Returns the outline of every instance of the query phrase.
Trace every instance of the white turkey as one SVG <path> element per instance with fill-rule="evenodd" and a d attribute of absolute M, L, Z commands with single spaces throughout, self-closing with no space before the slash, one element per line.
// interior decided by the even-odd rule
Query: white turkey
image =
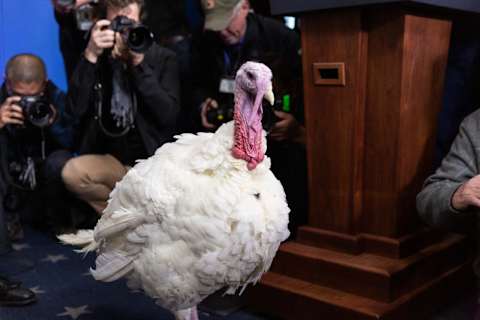
<path fill-rule="evenodd" d="M 289 236 L 288 225 L 289 210 L 283 188 L 270 170 L 270 159 L 264 156 L 266 149 L 265 133 L 261 123 L 263 98 L 273 104 L 272 77 L 270 69 L 261 63 L 247 62 L 238 70 L 235 81 L 235 98 L 234 121 L 224 124 L 214 133 L 184 134 L 176 137 L 178 141 L 161 146 L 151 158 L 138 162 L 116 186 L 110 196 L 109 203 L 94 230 L 79 231 L 76 235 L 64 235 L 59 238 L 65 243 L 84 246 L 83 252 L 97 250 L 96 268 L 90 271 L 96 280 L 110 282 L 126 276 L 129 288 L 142 290 L 159 304 L 173 312 L 177 319 L 198 319 L 196 305 L 209 295 L 223 288 L 230 294 L 243 290 L 247 284 L 257 282 L 269 268 L 280 243 Z"/>

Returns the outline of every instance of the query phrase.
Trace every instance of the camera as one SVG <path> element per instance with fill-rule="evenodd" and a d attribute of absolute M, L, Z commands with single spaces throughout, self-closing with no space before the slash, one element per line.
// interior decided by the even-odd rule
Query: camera
<path fill-rule="evenodd" d="M 234 104 L 233 99 L 234 98 L 230 99 L 219 99 L 219 103 L 218 108 L 212 108 L 208 110 L 206 115 L 207 121 L 217 127 L 232 120 L 233 120 L 234 110 Z"/>
<path fill-rule="evenodd" d="M 98 0 L 93 0 L 88 3 L 82 5 L 75 10 L 75 16 L 78 29 L 82 31 L 89 31 L 98 17 L 99 12 L 97 8 Z"/>
<path fill-rule="evenodd" d="M 53 111 L 48 100 L 42 96 L 36 95 L 38 96 L 23 96 L 18 104 L 22 109 L 24 115 L 28 122 L 34 126 L 40 128 L 44 128 L 50 125 L 55 115 L 54 109 Z"/>
<path fill-rule="evenodd" d="M 76 20 L 77 28 L 82 31 L 86 31 L 90 30 L 94 23 L 97 18 L 98 13 L 99 13 L 96 7 L 99 1 L 100 0 L 92 0 L 76 8 L 76 0 L 55 0 L 57 6 L 63 11 L 67 11 L 74 10 Z"/>
<path fill-rule="evenodd" d="M 144 53 L 150 48 L 154 41 L 154 37 L 150 30 L 146 26 L 135 21 L 125 16 L 116 16 L 112 21 L 110 27 L 114 32 L 120 33 L 123 37 L 129 49 L 135 52 L 140 53 Z"/>
<path fill-rule="evenodd" d="M 279 120 L 274 111 L 290 112 L 290 95 L 287 94 L 278 99 L 277 98 L 272 106 L 268 101 L 264 100 L 262 102 L 263 111 L 262 122 L 262 126 L 264 130 L 268 132 L 272 129 L 275 123 Z M 217 127 L 232 120 L 233 120 L 234 106 L 233 95 L 231 99 L 221 99 L 219 102 L 219 106 L 215 109 L 213 108 L 207 111 L 207 121 Z"/>
<path fill-rule="evenodd" d="M 74 7 L 76 3 L 76 0 L 56 0 L 56 4 L 61 7 L 64 8 L 69 9 Z"/>

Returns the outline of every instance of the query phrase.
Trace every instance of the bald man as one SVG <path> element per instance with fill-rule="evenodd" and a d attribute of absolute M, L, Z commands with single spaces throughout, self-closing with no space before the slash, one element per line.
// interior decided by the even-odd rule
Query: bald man
<path fill-rule="evenodd" d="M 6 65 L 5 74 L 5 80 L 0 89 L 0 215 L 2 210 L 13 212 L 26 212 L 27 220 L 44 224 L 47 220 L 50 225 L 52 219 L 45 219 L 46 212 L 53 217 L 54 208 L 59 204 L 59 200 L 63 186 L 61 179 L 61 171 L 66 161 L 71 158 L 71 147 L 73 139 L 73 119 L 65 114 L 65 93 L 55 86 L 48 78 L 45 64 L 39 57 L 32 54 L 19 54 L 11 58 Z M 34 113 L 27 113 L 22 106 L 27 99 L 36 99 L 43 101 L 45 117 L 28 117 Z M 17 224 L 10 224 L 9 231 L 12 236 L 20 234 L 15 231 L 20 229 Z M 35 121 L 43 118 L 43 123 Z M 44 201 L 50 197 L 54 200 Z"/>

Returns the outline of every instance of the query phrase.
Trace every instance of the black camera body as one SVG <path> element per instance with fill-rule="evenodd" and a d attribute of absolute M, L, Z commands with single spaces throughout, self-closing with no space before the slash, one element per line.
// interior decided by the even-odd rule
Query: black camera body
<path fill-rule="evenodd" d="M 223 124 L 233 120 L 234 111 L 233 102 L 231 104 L 227 103 L 223 103 L 219 104 L 218 108 L 213 108 L 207 111 L 206 117 L 208 122 L 218 127 Z"/>
<path fill-rule="evenodd" d="M 144 25 L 137 22 L 125 16 L 117 16 L 111 21 L 110 29 L 121 34 L 125 41 L 129 49 L 135 52 L 140 53 L 144 53 L 150 48 L 154 41 L 154 37 L 152 33 L 149 28 Z"/>
<path fill-rule="evenodd" d="M 289 103 L 290 95 L 286 95 L 281 98 L 275 100 L 273 106 L 269 102 L 265 100 L 262 101 L 263 112 L 262 121 L 262 126 L 264 130 L 268 132 L 272 129 L 275 124 L 279 119 L 275 114 L 274 111 L 278 111 L 289 112 Z M 218 127 L 223 124 L 233 120 L 234 108 L 233 95 L 231 101 L 223 99 L 220 100 L 218 108 L 213 108 L 207 111 L 207 121 L 212 124 Z"/>
<path fill-rule="evenodd" d="M 29 124 L 39 128 L 44 128 L 49 126 L 53 122 L 52 119 L 54 118 L 55 114 L 54 110 L 52 109 L 48 100 L 43 96 L 38 95 L 36 96 L 22 96 L 18 104 L 22 109 L 24 116 Z"/>

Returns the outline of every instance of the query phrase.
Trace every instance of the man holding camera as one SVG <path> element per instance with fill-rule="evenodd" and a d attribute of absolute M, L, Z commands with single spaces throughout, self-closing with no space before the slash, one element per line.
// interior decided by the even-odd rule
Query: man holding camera
<path fill-rule="evenodd" d="M 65 66 L 67 79 L 70 79 L 81 56 L 87 45 L 87 34 L 93 24 L 101 12 L 99 2 L 99 0 L 52 0 L 56 20 L 59 26 L 59 43 Z"/>
<path fill-rule="evenodd" d="M 70 156 L 70 152 L 65 151 L 71 148 L 73 140 L 73 119 L 68 117 L 65 112 L 65 94 L 52 83 L 47 77 L 46 67 L 40 58 L 31 54 L 22 54 L 12 57 L 7 63 L 5 75 L 6 80 L 0 91 L 0 177 L 7 186 L 1 197 L 1 206 L 9 212 L 17 212 L 24 209 L 26 214 L 34 221 L 46 226 L 42 214 L 45 210 L 49 215 L 48 223 L 55 227 L 64 222 L 57 214 L 62 206 L 61 200 L 48 201 L 50 195 L 54 197 L 62 189 L 61 170 L 64 164 Z"/>
<path fill-rule="evenodd" d="M 290 206 L 295 213 L 292 217 L 292 225 L 305 223 L 307 201 L 306 196 L 306 165 L 304 145 L 305 141 L 305 130 L 303 125 L 302 72 L 300 54 L 300 41 L 298 35 L 278 21 L 251 13 L 249 0 L 202 0 L 202 7 L 205 14 L 204 33 L 198 38 L 194 39 L 193 50 L 193 67 L 194 105 L 198 108 L 203 129 L 214 130 L 223 122 L 231 120 L 228 114 L 232 114 L 234 81 L 235 73 L 243 63 L 250 60 L 262 62 L 271 67 L 274 77 L 274 89 L 277 100 L 275 104 L 278 108 L 273 111 L 268 107 L 264 107 L 264 127 L 268 132 L 268 153 L 272 160 L 272 170 L 285 187 Z M 270 126 L 266 128 L 266 121 L 270 118 Z"/>
<path fill-rule="evenodd" d="M 73 139 L 72 134 L 73 127 L 72 121 L 64 112 L 65 94 L 48 80 L 45 64 L 39 57 L 31 54 L 19 54 L 11 58 L 7 63 L 5 73 L 5 80 L 0 89 L 0 256 L 0 261 L 4 262 L 9 261 L 9 241 L 19 236 L 20 226 L 11 221 L 18 222 L 16 218 L 21 211 L 24 218 L 28 217 L 35 222 L 52 227 L 59 227 L 63 222 L 63 215 L 52 215 L 52 211 L 61 211 L 62 195 L 59 191 L 63 189 L 61 178 L 61 168 L 71 154 L 64 150 L 70 148 Z M 0 276 L 0 305 L 25 305 L 35 301 L 35 294 L 29 290 L 21 288 L 19 283 Z M 10 224 L 6 220 L 10 216 Z"/>
<path fill-rule="evenodd" d="M 136 160 L 146 158 L 152 155 L 158 147 L 173 138 L 177 116 L 180 108 L 178 70 L 174 53 L 155 44 L 144 26 L 139 23 L 144 7 L 143 0 L 105 0 L 106 12 L 106 19 L 99 20 L 92 29 L 87 47 L 72 77 L 69 90 L 69 111 L 79 122 L 77 142 L 81 156 L 69 161 L 61 174 L 68 189 L 87 203 L 100 214 L 106 206 L 109 195 L 114 186 L 126 173 L 129 167 L 133 166 Z"/>
<path fill-rule="evenodd" d="M 251 60 L 263 62 L 271 68 L 277 80 L 277 75 L 286 68 L 289 79 L 282 79 L 281 83 L 276 83 L 276 93 L 279 94 L 279 86 L 288 87 L 284 82 L 288 81 L 295 87 L 301 82 L 300 43 L 298 35 L 277 21 L 250 12 L 250 5 L 248 0 L 202 0 L 202 5 L 205 15 L 205 31 L 201 37 L 196 39 L 194 46 L 194 83 L 195 91 L 194 98 L 196 103 L 200 108 L 201 124 L 206 129 L 216 129 L 215 125 L 207 115 L 210 110 L 218 108 L 225 96 L 232 93 L 232 86 L 228 84 L 233 81 L 236 71 L 244 62 Z M 296 107 L 291 114 L 278 110 L 274 111 L 279 119 L 270 133 L 270 138 L 277 141 L 289 140 L 304 143 L 304 127 L 295 119 L 303 117 L 301 108 Z M 287 88 L 282 94 L 296 95 L 296 92 L 287 92 Z M 295 91 L 290 85 L 288 90 Z"/>

